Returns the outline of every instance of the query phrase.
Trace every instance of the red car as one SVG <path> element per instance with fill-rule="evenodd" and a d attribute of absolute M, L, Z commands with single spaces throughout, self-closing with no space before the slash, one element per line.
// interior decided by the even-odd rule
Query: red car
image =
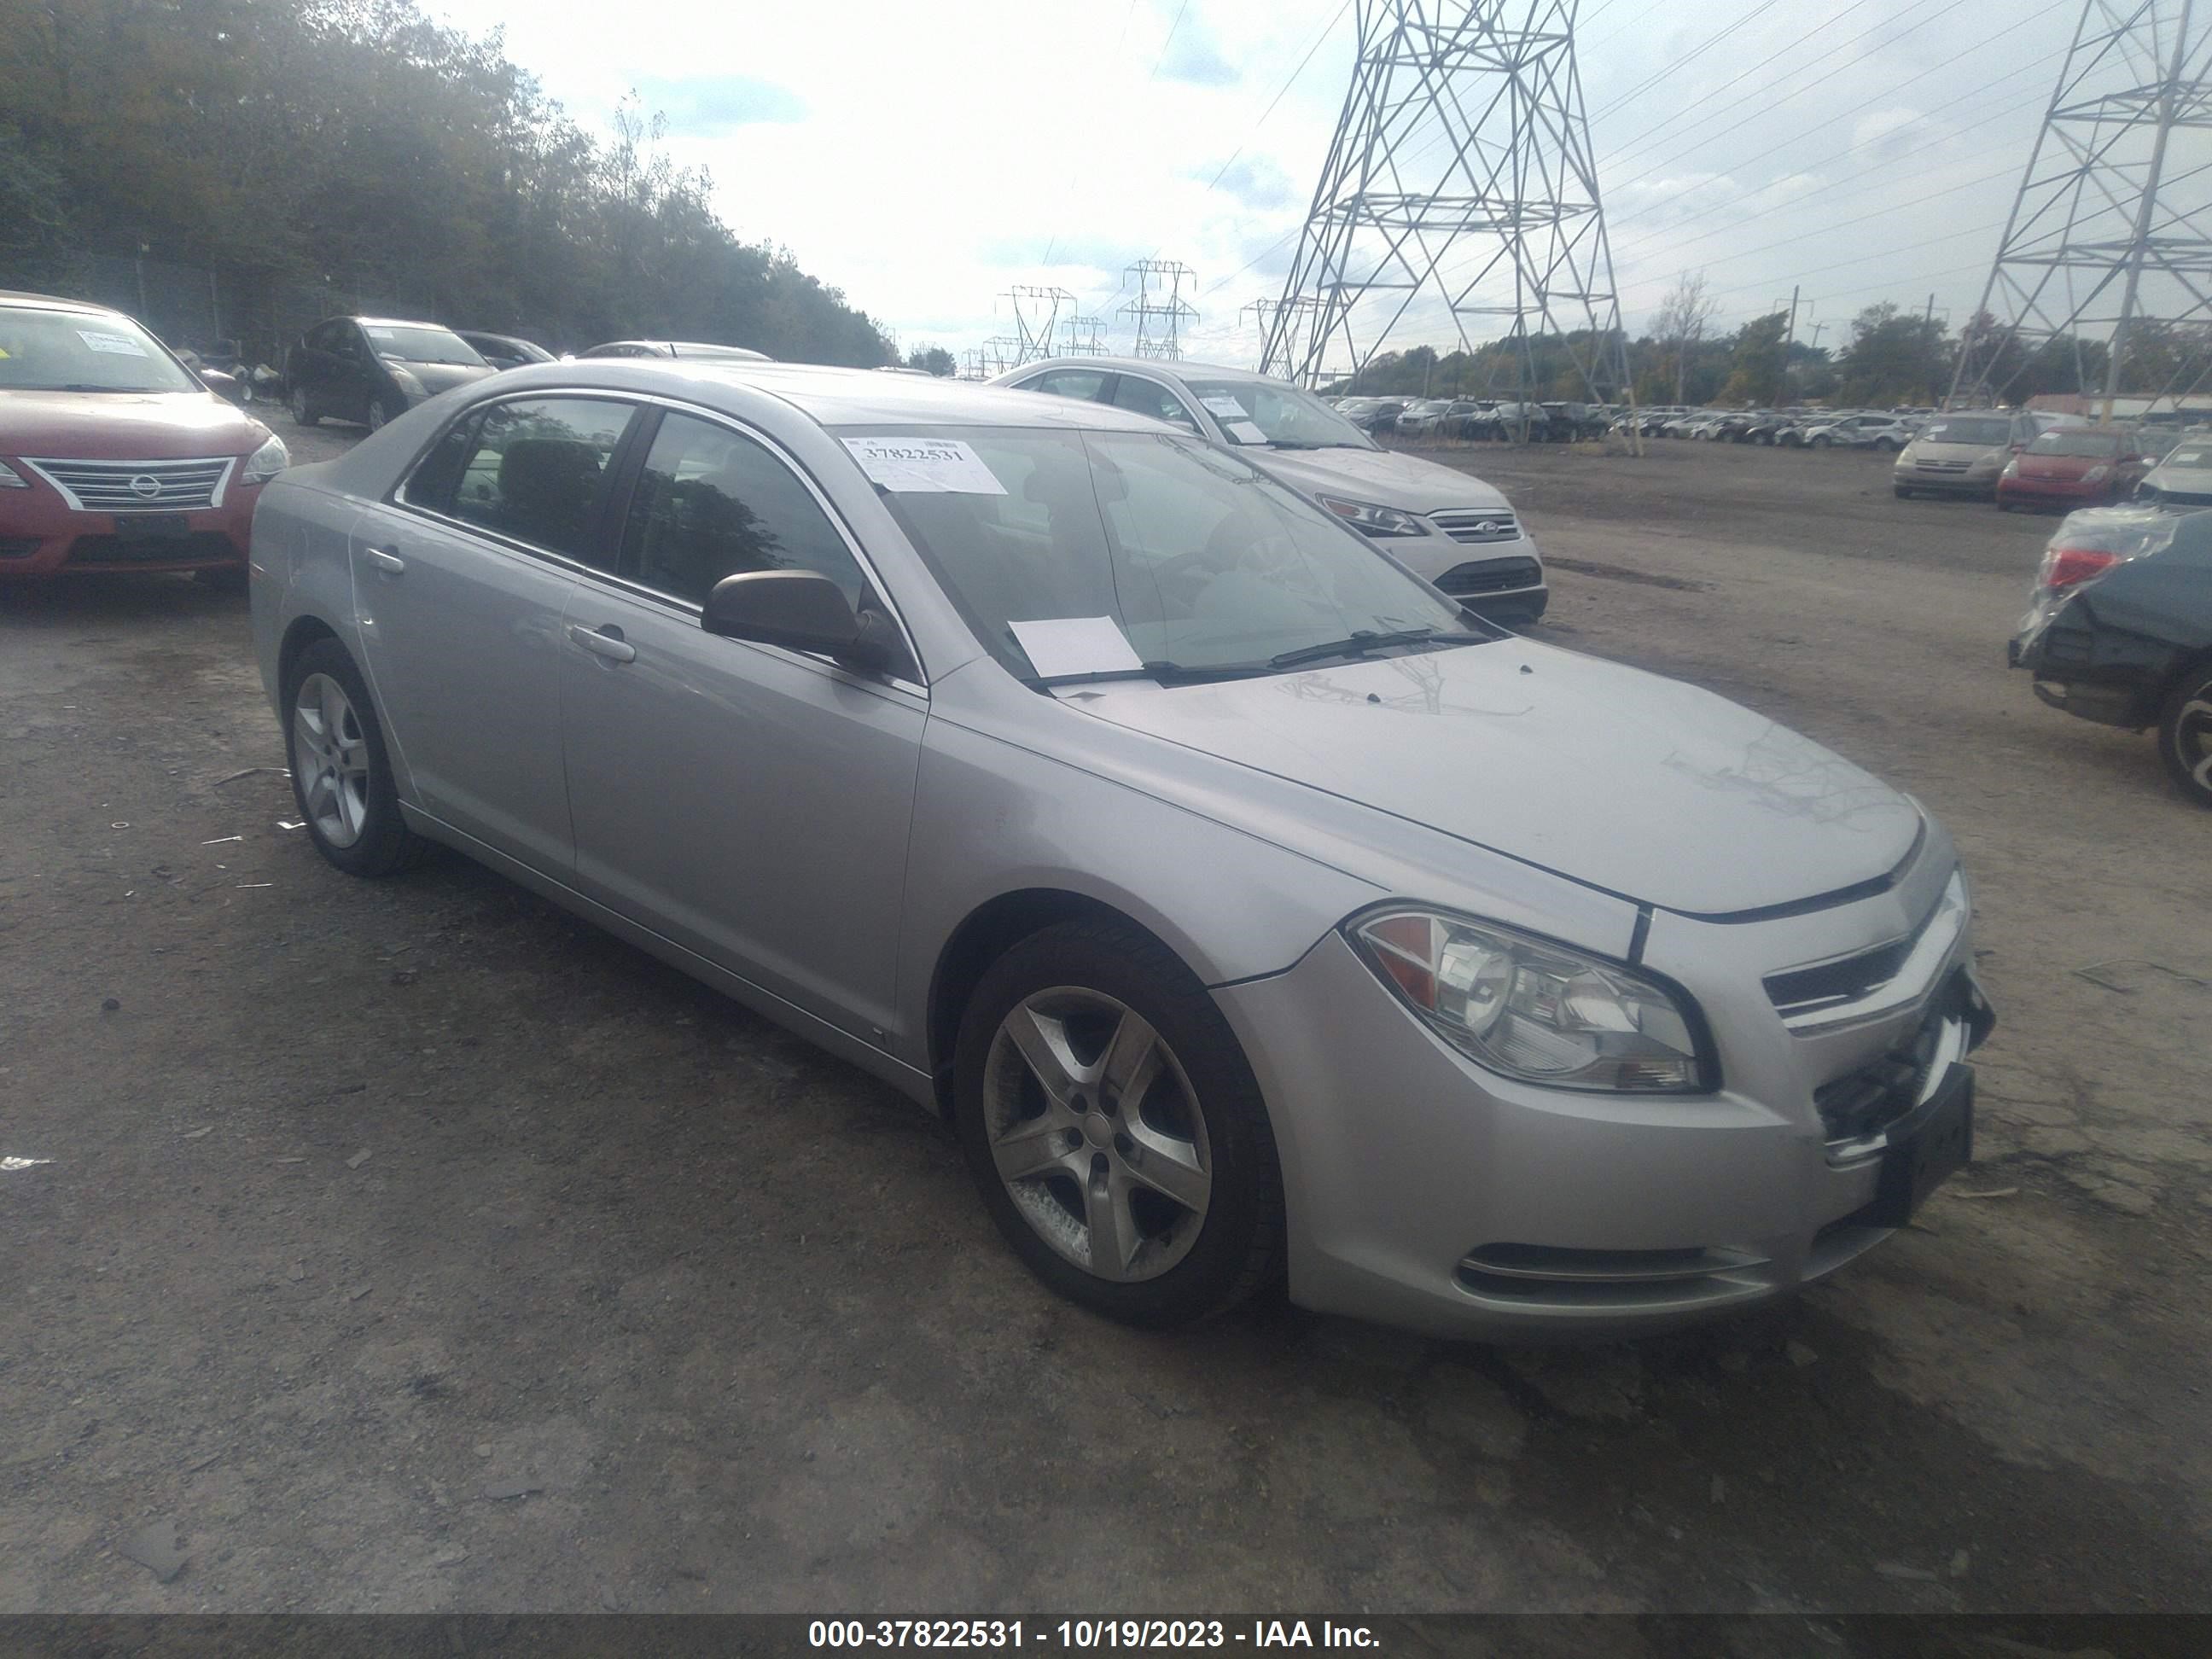
<path fill-rule="evenodd" d="M 1996 501 L 2002 511 L 2023 506 L 2054 505 L 2066 509 L 2125 499 L 2148 470 L 2148 462 L 2136 450 L 2136 441 L 2130 433 L 2106 428 L 2062 428 L 2044 433 L 2010 460 L 1997 480 Z"/>
<path fill-rule="evenodd" d="M 260 487 L 289 464 L 284 445 L 267 428 L 215 394 L 155 337 L 127 316 L 86 302 L 0 291 L 0 579 L 70 572 L 198 571 L 221 580 L 243 582 L 250 526 Z"/>

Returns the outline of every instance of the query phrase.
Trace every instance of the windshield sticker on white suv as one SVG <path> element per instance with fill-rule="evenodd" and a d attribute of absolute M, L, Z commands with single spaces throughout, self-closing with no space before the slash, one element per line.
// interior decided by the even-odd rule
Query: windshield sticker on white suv
<path fill-rule="evenodd" d="M 1225 428 L 1231 437 L 1241 445 L 1266 445 L 1268 441 L 1265 431 L 1253 421 L 1246 420 L 1231 420 Z"/>
<path fill-rule="evenodd" d="M 1235 421 L 1247 419 L 1249 412 L 1234 397 L 1224 394 L 1215 394 L 1201 398 L 1201 404 L 1206 410 L 1225 420 Z"/>
<path fill-rule="evenodd" d="M 89 349 L 96 353 L 145 358 L 149 355 L 139 343 L 126 337 L 87 330 L 76 330 L 79 337 Z"/>
<path fill-rule="evenodd" d="M 1005 495 L 1007 490 L 969 444 L 957 441 L 922 438 L 845 438 L 844 443 L 873 483 L 896 493 L 954 493 Z"/>
<path fill-rule="evenodd" d="M 1006 623 L 1041 678 L 1141 671 L 1143 665 L 1117 623 L 1109 617 L 1010 621 Z"/>

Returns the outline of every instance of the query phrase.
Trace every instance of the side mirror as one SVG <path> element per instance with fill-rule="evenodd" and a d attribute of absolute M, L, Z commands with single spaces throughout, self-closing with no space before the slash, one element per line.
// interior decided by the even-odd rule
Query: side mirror
<path fill-rule="evenodd" d="M 702 626 L 708 633 L 825 655 L 858 673 L 883 673 L 891 666 L 897 656 L 896 631 L 881 612 L 872 611 L 857 617 L 837 585 L 818 573 L 799 570 L 775 570 L 737 574 L 722 579 L 713 589 L 702 610 Z"/>

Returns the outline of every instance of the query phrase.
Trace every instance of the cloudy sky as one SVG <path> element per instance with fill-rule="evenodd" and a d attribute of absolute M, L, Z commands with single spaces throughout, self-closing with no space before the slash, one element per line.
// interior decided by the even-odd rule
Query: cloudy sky
<path fill-rule="evenodd" d="M 778 241 L 911 346 L 966 348 L 1015 331 L 1006 290 L 1018 283 L 1063 288 L 1106 324 L 1109 348 L 1127 344 L 1124 266 L 1144 257 L 1182 261 L 1195 272 L 1185 355 L 1227 362 L 1255 362 L 1260 335 L 1243 307 L 1279 293 L 1350 81 L 1355 48 L 1351 0 L 668 0 L 625 9 L 613 30 L 602 7 L 428 0 L 472 33 L 505 24 L 509 52 L 582 121 L 599 125 L 630 89 L 667 115 L 672 155 L 711 169 L 722 216 L 745 236 Z M 2076 17 L 2078 0 L 1582 0 L 1580 66 L 1624 316 L 1639 331 L 1684 270 L 1706 273 L 1726 326 L 1777 307 L 1801 284 L 1800 337 L 1835 343 L 1858 308 L 1885 298 L 1964 319 L 1974 304 Z M 1401 342 L 1451 342 L 1443 317 Z"/>

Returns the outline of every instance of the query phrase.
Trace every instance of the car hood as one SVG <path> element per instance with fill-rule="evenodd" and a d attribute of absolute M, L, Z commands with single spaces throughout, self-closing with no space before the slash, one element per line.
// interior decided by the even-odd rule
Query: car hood
<path fill-rule="evenodd" d="M 1628 898 L 1696 915 L 1727 915 L 1802 901 L 1886 876 L 1906 860 L 1923 830 L 1917 805 L 1869 774 L 1774 721 L 1694 686 L 1522 640 L 1511 640 L 1273 677 L 1173 688 L 1138 681 L 1095 684 L 1066 700 L 1095 717 L 1333 794 Z"/>
<path fill-rule="evenodd" d="M 1305 494 L 1331 494 L 1420 514 L 1447 509 L 1510 510 L 1504 495 L 1492 486 L 1459 471 L 1395 452 L 1349 448 L 1297 451 L 1249 447 L 1238 453 L 1288 485 Z"/>
<path fill-rule="evenodd" d="M 2065 455 L 2034 455 L 2024 453 L 2018 458 L 2020 476 L 2060 480 L 2080 480 L 2094 467 L 2110 469 L 2118 464 L 2114 457 L 2088 457 Z"/>
<path fill-rule="evenodd" d="M 164 459 L 247 453 L 266 440 L 268 430 L 211 392 L 200 391 L 166 393 L 84 393 L 0 390 L 0 454 L 69 459 Z"/>
<path fill-rule="evenodd" d="M 2171 467 L 2161 465 L 2153 470 L 2144 481 L 2147 485 L 2186 492 L 2212 494 L 2212 469 L 2189 467 Z"/>
<path fill-rule="evenodd" d="M 404 369 L 420 380 L 428 393 L 434 395 L 453 387 L 484 379 L 497 371 L 489 365 L 439 364 L 416 362 L 388 358 L 384 360 L 389 367 Z"/>

